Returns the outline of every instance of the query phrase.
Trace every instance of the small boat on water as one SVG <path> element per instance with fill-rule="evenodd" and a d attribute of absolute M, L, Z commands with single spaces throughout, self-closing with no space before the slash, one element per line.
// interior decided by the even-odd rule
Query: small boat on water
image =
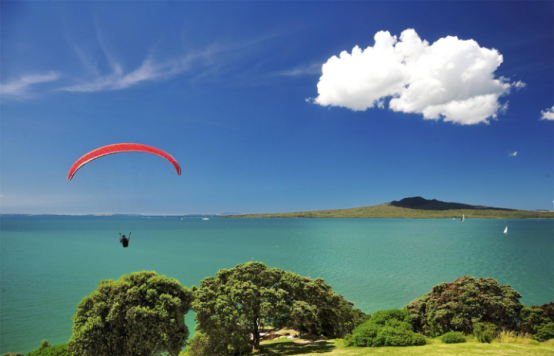
<path fill-rule="evenodd" d="M 465 221 L 465 216 L 463 213 L 461 220 L 462 222 Z"/>
<path fill-rule="evenodd" d="M 508 230 L 507 225 L 504 231 L 505 234 L 507 234 Z"/>
<path fill-rule="evenodd" d="M 209 220 L 209 218 L 202 218 L 202 220 Z"/>

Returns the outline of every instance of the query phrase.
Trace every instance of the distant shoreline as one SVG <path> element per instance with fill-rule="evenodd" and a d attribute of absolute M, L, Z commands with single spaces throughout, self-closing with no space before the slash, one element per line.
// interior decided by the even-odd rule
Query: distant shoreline
<path fill-rule="evenodd" d="M 415 219 L 456 219 L 461 220 L 463 216 L 466 219 L 554 219 L 554 211 L 534 211 L 478 206 L 466 204 L 446 202 L 435 200 L 428 200 L 421 197 L 412 197 L 384 204 L 354 208 L 282 213 L 254 214 L 233 215 L 221 216 L 228 218 L 392 218 Z"/>

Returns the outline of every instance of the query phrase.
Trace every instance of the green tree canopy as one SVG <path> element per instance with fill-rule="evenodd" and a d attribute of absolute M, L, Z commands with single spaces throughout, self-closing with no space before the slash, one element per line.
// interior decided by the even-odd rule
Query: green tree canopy
<path fill-rule="evenodd" d="M 363 322 L 365 316 L 361 311 L 352 309 L 352 304 L 336 293 L 321 279 L 314 280 L 275 268 L 270 268 L 259 262 L 249 262 L 230 269 L 221 269 L 215 277 L 205 278 L 201 283 L 200 288 L 195 291 L 195 300 L 192 307 L 196 313 L 197 329 L 203 332 L 207 337 L 220 340 L 213 354 L 236 355 L 243 353 L 245 340 L 249 342 L 254 349 L 259 349 L 260 331 L 265 325 L 280 328 L 286 326 L 292 327 L 298 330 L 316 334 L 341 335 L 351 331 L 356 325 L 356 321 Z"/>
<path fill-rule="evenodd" d="M 173 279 L 158 275 L 154 272 L 142 271 L 123 276 L 118 280 L 103 280 L 98 285 L 98 289 L 79 303 L 76 313 L 73 317 L 73 334 L 67 347 L 73 355 L 88 356 L 108 355 L 129 356 L 145 356 L 158 355 L 165 351 L 170 355 L 177 355 L 186 342 L 189 332 L 184 322 L 185 314 L 189 311 L 193 296 L 192 292 Z"/>
<path fill-rule="evenodd" d="M 464 276 L 451 283 L 443 283 L 433 286 L 432 291 L 413 301 L 405 307 L 411 314 L 415 331 L 423 331 L 434 336 L 440 335 L 449 331 L 461 331 L 467 334 L 472 333 L 474 323 L 480 322 L 485 323 L 492 323 L 500 327 L 512 330 L 517 329 L 520 319 L 520 312 L 524 306 L 519 300 L 522 296 L 509 285 L 499 285 L 495 279 L 489 278 L 476 279 L 470 276 Z"/>

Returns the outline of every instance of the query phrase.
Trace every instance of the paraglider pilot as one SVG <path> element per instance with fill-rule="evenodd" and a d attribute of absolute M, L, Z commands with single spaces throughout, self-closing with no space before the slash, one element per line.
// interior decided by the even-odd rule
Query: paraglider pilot
<path fill-rule="evenodd" d="M 124 236 L 126 235 L 121 235 L 121 233 L 119 233 L 121 238 L 120 240 L 120 244 L 121 242 L 124 248 L 128 247 L 129 242 L 131 233 L 130 231 L 128 239 Z"/>

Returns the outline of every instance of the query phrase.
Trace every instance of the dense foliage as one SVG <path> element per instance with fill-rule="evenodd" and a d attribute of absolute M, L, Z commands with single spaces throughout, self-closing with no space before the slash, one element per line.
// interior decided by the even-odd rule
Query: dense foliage
<path fill-rule="evenodd" d="M 331 337 L 343 337 L 365 321 L 369 316 L 358 309 L 353 307 L 353 303 L 349 302 L 341 295 L 334 292 L 331 286 L 327 285 L 323 279 L 319 278 L 314 280 L 289 272 L 284 272 L 278 286 L 287 292 L 286 301 L 289 312 L 281 318 L 274 319 L 274 326 L 279 328 L 287 326 L 298 331 L 303 334 L 325 335 Z"/>
<path fill-rule="evenodd" d="M 543 306 L 532 306 L 531 308 L 537 309 L 541 309 L 550 320 L 554 323 L 554 302 L 550 302 L 550 303 L 542 305 Z"/>
<path fill-rule="evenodd" d="M 38 349 L 26 354 L 25 356 L 70 356 L 70 354 L 68 350 L 68 345 L 66 344 L 59 344 L 55 345 L 51 345 L 44 347 L 42 347 Z"/>
<path fill-rule="evenodd" d="M 413 324 L 416 331 L 424 332 L 435 337 L 449 331 L 461 331 L 467 334 L 473 333 L 473 325 L 478 322 L 491 323 L 503 328 L 514 330 L 518 328 L 520 323 L 520 313 L 524 306 L 520 301 L 521 295 L 509 285 L 499 285 L 497 281 L 491 278 L 485 278 L 476 279 L 470 276 L 464 276 L 451 283 L 443 283 L 433 286 L 432 291 L 413 301 L 406 307 L 413 319 Z"/>
<path fill-rule="evenodd" d="M 462 332 L 458 332 L 452 331 L 442 335 L 441 340 L 445 343 L 464 343 L 467 341 L 465 336 Z"/>
<path fill-rule="evenodd" d="M 407 310 L 386 310 L 377 312 L 368 320 L 354 329 L 352 335 L 347 335 L 344 339 L 344 344 L 348 346 L 372 347 L 391 346 L 409 346 L 424 345 L 426 341 L 424 336 L 414 332 L 411 324 L 411 318 Z"/>
<path fill-rule="evenodd" d="M 68 351 L 68 345 L 66 344 L 50 345 L 47 340 L 43 340 L 40 345 L 36 350 L 30 352 L 25 355 L 18 353 L 12 353 L 8 352 L 1 356 L 70 356 L 70 353 Z"/>
<path fill-rule="evenodd" d="M 259 349 L 260 331 L 265 325 L 277 328 L 288 326 L 304 332 L 334 336 L 341 336 L 353 330 L 357 322 L 361 322 L 365 316 L 361 311 L 352 309 L 352 304 L 336 293 L 321 279 L 314 280 L 275 268 L 270 268 L 259 262 L 247 262 L 228 270 L 224 269 L 218 271 L 216 277 L 208 277 L 202 281 L 199 289 L 195 290 L 193 309 L 196 313 L 197 330 L 201 331 L 211 340 L 216 340 L 214 353 L 225 355 L 240 355 L 245 339 L 250 340 L 252 348 Z"/>
<path fill-rule="evenodd" d="M 520 329 L 524 332 L 532 334 L 534 339 L 541 341 L 545 341 L 554 337 L 554 303 L 550 303 L 542 306 L 533 306 L 529 308 L 523 308 L 521 312 L 522 324 Z"/>
<path fill-rule="evenodd" d="M 491 343 L 494 338 L 497 331 L 497 326 L 491 323 L 485 324 L 478 322 L 479 323 L 474 323 L 473 328 L 473 332 L 475 337 L 479 342 L 484 343 Z"/>
<path fill-rule="evenodd" d="M 122 276 L 119 280 L 104 280 L 98 285 L 98 289 L 79 303 L 76 313 L 73 317 L 73 334 L 68 344 L 69 350 L 73 355 L 92 356 L 104 355 L 133 356 L 157 355 L 166 352 L 170 355 L 178 355 L 180 350 L 184 346 L 189 334 L 184 322 L 185 314 L 189 311 L 193 293 L 180 285 L 178 281 L 150 272 L 143 271 Z"/>

